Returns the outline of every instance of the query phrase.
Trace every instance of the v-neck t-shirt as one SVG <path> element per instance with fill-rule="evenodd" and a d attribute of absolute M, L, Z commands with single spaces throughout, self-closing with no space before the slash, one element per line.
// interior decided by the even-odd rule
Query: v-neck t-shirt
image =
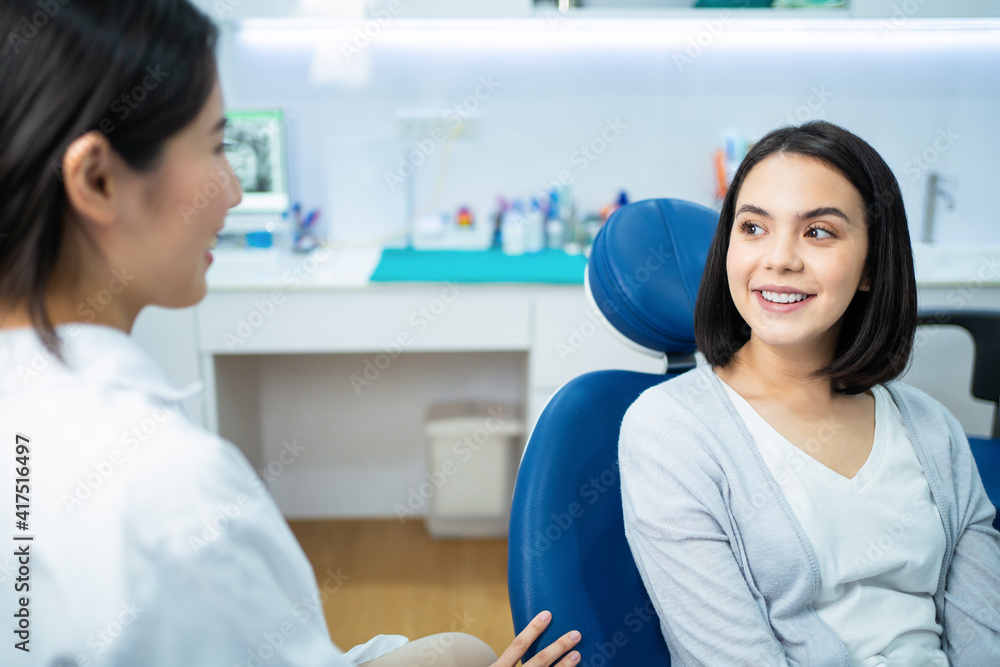
<path fill-rule="evenodd" d="M 817 614 L 845 641 L 855 665 L 863 667 L 897 666 L 947 666 L 949 661 L 941 649 L 942 626 L 936 620 L 934 599 L 946 546 L 942 521 L 898 409 L 887 390 L 881 386 L 872 387 L 875 400 L 875 433 L 869 458 L 852 478 L 847 478 L 829 468 L 792 443 L 765 421 L 741 395 L 722 381 L 722 385 L 747 428 L 761 456 L 781 490 L 814 549 L 820 572 L 820 585 L 813 603 Z M 826 446 L 837 441 L 837 423 L 820 423 L 814 435 L 803 447 Z"/>

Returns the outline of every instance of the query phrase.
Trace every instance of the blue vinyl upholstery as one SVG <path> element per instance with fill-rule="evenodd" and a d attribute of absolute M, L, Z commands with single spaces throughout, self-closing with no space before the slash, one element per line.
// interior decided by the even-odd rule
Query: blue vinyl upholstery
<path fill-rule="evenodd" d="M 994 413 L 991 438 L 969 437 L 970 447 L 987 494 L 994 507 L 1000 506 L 1000 311 L 959 307 L 955 308 L 936 308 L 922 309 L 918 315 L 918 324 L 932 326 L 941 325 L 962 327 L 973 337 L 975 351 L 971 392 L 975 398 L 992 402 Z M 1000 531 L 1000 514 L 994 518 L 993 526 Z"/>
<path fill-rule="evenodd" d="M 969 437 L 969 443 L 987 495 L 995 508 L 1000 506 L 1000 439 L 993 439 Z M 1000 532 L 1000 513 L 994 517 L 993 526 Z"/>
<path fill-rule="evenodd" d="M 554 615 L 550 625 L 524 657 L 524 661 L 572 628 L 583 633 L 578 648 L 586 666 L 665 667 L 671 663 L 657 618 L 633 560 L 624 533 L 617 456 L 618 431 L 625 411 L 643 391 L 693 366 L 693 314 L 698 286 L 719 215 L 704 207 L 678 200 L 656 198 L 625 205 L 610 218 L 595 240 L 587 270 L 587 283 L 596 306 L 609 325 L 644 349 L 664 353 L 670 362 L 666 376 L 616 370 L 588 373 L 571 380 L 550 399 L 532 431 L 516 479 L 508 537 L 508 588 L 515 629 L 519 633 L 538 612 L 548 608 Z M 993 329 L 1000 326 L 1000 313 L 951 312 L 922 313 L 921 324 L 956 324 L 968 328 L 976 336 L 977 372 L 974 395 L 997 402 L 1000 382 L 1000 337 Z M 987 493 L 995 505 L 1000 501 L 1000 440 L 969 438 Z"/>
<path fill-rule="evenodd" d="M 587 373 L 569 382 L 550 399 L 534 427 L 516 479 L 509 533 L 508 585 L 515 630 L 519 632 L 543 608 L 553 612 L 553 621 L 523 660 L 573 628 L 582 633 L 579 649 L 587 666 L 619 665 L 648 667 L 671 664 L 654 609 L 646 593 L 625 538 L 617 460 L 618 435 L 623 414 L 642 391 L 672 376 L 612 370 Z M 694 350 L 693 312 L 697 289 L 719 215 L 710 209 L 679 200 L 660 199 L 636 202 L 619 209 L 597 235 L 588 266 L 588 284 L 599 311 L 616 329 L 641 346 L 683 359 L 678 371 L 693 367 L 690 355 Z"/>

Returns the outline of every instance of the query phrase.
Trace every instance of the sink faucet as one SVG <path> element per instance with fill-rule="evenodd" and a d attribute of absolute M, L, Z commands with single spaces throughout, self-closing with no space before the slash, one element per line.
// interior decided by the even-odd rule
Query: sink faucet
<path fill-rule="evenodd" d="M 937 198 L 940 196 L 945 198 L 946 209 L 951 212 L 954 208 L 954 197 L 941 186 L 941 182 L 951 180 L 941 176 L 937 171 L 929 171 L 927 178 L 927 185 L 921 242 L 929 244 L 933 242 L 933 235 Z"/>

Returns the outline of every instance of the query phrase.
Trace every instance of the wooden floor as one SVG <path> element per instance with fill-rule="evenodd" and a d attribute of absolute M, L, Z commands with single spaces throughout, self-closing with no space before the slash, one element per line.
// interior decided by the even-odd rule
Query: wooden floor
<path fill-rule="evenodd" d="M 379 634 L 401 634 L 413 639 L 430 634 L 455 630 L 475 635 L 491 646 L 499 656 L 514 637 L 506 584 L 506 539 L 435 541 L 428 537 L 422 521 L 389 519 L 357 521 L 289 521 L 313 568 L 320 587 L 331 591 L 323 605 L 332 640 L 344 651 Z"/>

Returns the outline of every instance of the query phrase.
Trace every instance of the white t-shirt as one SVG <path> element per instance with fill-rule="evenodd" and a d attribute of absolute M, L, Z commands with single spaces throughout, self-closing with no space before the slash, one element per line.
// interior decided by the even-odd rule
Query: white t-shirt
<path fill-rule="evenodd" d="M 57 327 L 72 369 L 67 369 L 45 351 L 31 328 L 0 331 L 0 450 L 0 497 L 8 498 L 9 519 L 0 533 L 4 540 L 0 563 L 0 616 L 6 619 L 0 665 L 150 666 L 188 666 L 347 667 L 401 645 L 404 637 L 382 636 L 346 656 L 330 640 L 322 604 L 350 581 L 351 573 L 331 570 L 316 575 L 269 493 L 241 452 L 230 443 L 189 420 L 180 401 L 198 391 L 197 385 L 188 392 L 173 390 L 154 361 L 124 332 L 106 326 L 83 324 Z M 16 545 L 29 549 L 27 588 L 30 640 L 28 653 L 17 649 L 9 627 L 20 604 L 12 594 L 19 565 L 10 555 Z M 16 438 L 27 438 L 30 506 L 24 530 L 15 529 L 13 513 Z M 12 541 L 12 534 L 34 540 Z"/>
<path fill-rule="evenodd" d="M 723 382 L 725 389 L 747 427 L 763 459 L 781 489 L 815 551 L 820 572 L 820 587 L 813 602 L 818 615 L 845 641 L 855 665 L 863 667 L 939 667 L 949 665 L 940 642 L 942 627 L 936 620 L 933 594 L 937 589 L 946 543 L 942 522 L 896 404 L 883 386 L 874 386 L 876 423 L 872 450 L 866 462 L 852 479 L 841 476 L 791 443 L 766 422 L 742 396 Z M 815 437 L 820 442 L 836 441 L 836 424 L 820 424 Z"/>

